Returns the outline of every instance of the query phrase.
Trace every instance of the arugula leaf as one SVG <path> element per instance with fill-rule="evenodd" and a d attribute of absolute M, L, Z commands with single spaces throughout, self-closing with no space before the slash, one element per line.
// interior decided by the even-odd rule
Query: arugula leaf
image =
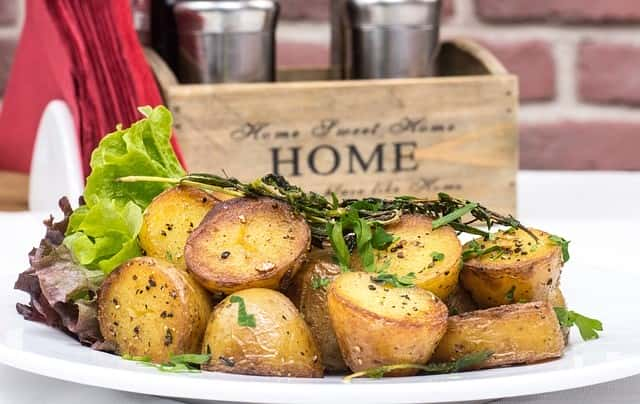
<path fill-rule="evenodd" d="M 143 211 L 153 198 L 172 185 L 160 183 L 124 183 L 116 180 L 121 177 L 131 175 L 149 175 L 178 178 L 185 174 L 176 157 L 170 142 L 172 118 L 170 112 L 163 106 L 155 108 L 145 107 L 139 109 L 146 117 L 135 123 L 130 128 L 124 129 L 119 126 L 115 132 L 107 135 L 93 152 L 90 165 L 92 170 L 83 193 L 86 204 L 75 210 L 69 220 L 69 225 L 65 235 L 64 245 L 70 249 L 75 260 L 82 265 L 90 269 L 98 269 L 107 274 L 119 265 L 129 259 L 142 254 L 137 242 L 137 237 L 141 227 Z"/>
<path fill-rule="evenodd" d="M 374 368 L 354 373 L 343 378 L 343 382 L 350 382 L 355 378 L 365 377 L 374 378 L 381 378 L 387 373 L 398 370 L 415 369 L 428 374 L 442 374 L 458 372 L 474 367 L 488 360 L 494 354 L 489 351 L 483 351 L 466 355 L 455 361 L 440 363 L 432 363 L 424 365 L 416 364 L 404 364 L 388 365 Z"/>
<path fill-rule="evenodd" d="M 327 223 L 327 233 L 338 263 L 343 273 L 349 271 L 350 259 L 350 255 L 349 250 L 344 239 L 342 224 L 342 222 L 338 221 L 334 223 Z"/>
<path fill-rule="evenodd" d="M 406 275 L 398 277 L 396 274 L 384 273 L 380 273 L 375 276 L 372 276 L 371 279 L 374 282 L 391 284 L 394 288 L 407 288 L 415 286 L 415 274 L 412 272 Z"/>
<path fill-rule="evenodd" d="M 470 203 L 448 214 L 437 219 L 432 222 L 432 228 L 436 229 L 444 226 L 459 219 L 465 215 L 471 212 L 471 211 L 479 206 L 477 203 Z"/>
<path fill-rule="evenodd" d="M 318 290 L 316 289 L 324 288 L 330 284 L 331 280 L 331 279 L 323 277 L 319 277 L 315 276 L 311 279 L 312 288 Z"/>
<path fill-rule="evenodd" d="M 469 244 L 469 248 L 462 252 L 462 260 L 465 262 L 471 259 L 481 257 L 497 251 L 499 252 L 503 252 L 503 247 L 496 245 L 492 246 L 485 249 L 482 249 L 479 243 L 474 240 Z"/>
<path fill-rule="evenodd" d="M 445 256 L 444 254 L 440 252 L 435 251 L 431 253 L 431 256 L 434 262 L 436 262 L 444 260 Z"/>
<path fill-rule="evenodd" d="M 376 224 L 374 228 L 373 235 L 371 241 L 372 247 L 377 250 L 384 250 L 388 248 L 395 240 L 394 236 L 386 231 L 382 225 Z"/>
<path fill-rule="evenodd" d="M 376 272 L 375 259 L 373 252 L 371 227 L 367 221 L 363 219 L 356 219 L 353 223 L 353 228 L 356 235 L 356 241 L 358 254 L 366 272 Z"/>
<path fill-rule="evenodd" d="M 126 360 L 138 362 L 143 365 L 153 367 L 162 372 L 179 373 L 196 373 L 200 372 L 200 366 L 210 361 L 211 355 L 207 354 L 192 354 L 172 355 L 166 363 L 157 364 L 152 362 L 148 356 L 133 356 L 125 354 L 121 357 Z"/>
<path fill-rule="evenodd" d="M 562 307 L 554 307 L 554 310 L 561 326 L 568 327 L 577 326 L 583 340 L 586 341 L 599 338 L 597 331 L 603 331 L 603 326 L 601 321 L 584 316 L 576 312 L 568 310 Z"/>
<path fill-rule="evenodd" d="M 549 238 L 550 241 L 555 244 L 561 247 L 562 253 L 563 263 L 565 263 L 570 260 L 569 245 L 570 241 L 567 240 L 561 237 L 553 235 L 552 234 Z"/>
<path fill-rule="evenodd" d="M 238 325 L 253 328 L 257 327 L 256 326 L 255 316 L 247 313 L 244 299 L 242 297 L 235 295 L 230 296 L 230 303 L 237 303 L 239 307 L 238 308 Z"/>

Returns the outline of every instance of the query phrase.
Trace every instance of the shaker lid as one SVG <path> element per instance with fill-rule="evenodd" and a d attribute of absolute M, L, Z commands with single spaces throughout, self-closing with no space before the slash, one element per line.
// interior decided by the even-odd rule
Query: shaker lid
<path fill-rule="evenodd" d="M 203 33 L 252 32 L 271 31 L 275 26 L 280 7 L 276 1 L 268 0 L 193 0 L 191 1 L 178 1 L 174 9 L 178 33 Z"/>
<path fill-rule="evenodd" d="M 441 0 L 348 0 L 347 6 L 348 12 L 352 26 L 363 27 L 372 26 L 409 26 L 432 27 L 438 26 L 441 7 Z"/>

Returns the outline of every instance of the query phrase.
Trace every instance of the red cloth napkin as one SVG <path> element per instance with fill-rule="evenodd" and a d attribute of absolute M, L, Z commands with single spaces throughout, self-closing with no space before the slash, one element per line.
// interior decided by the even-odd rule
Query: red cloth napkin
<path fill-rule="evenodd" d="M 142 117 L 136 107 L 143 105 L 159 105 L 163 101 L 134 30 L 129 0 L 38 0 L 27 2 L 27 16 L 19 45 L 17 49 L 0 116 L 0 169 L 28 172 L 35 138 L 40 118 L 47 104 L 53 99 L 61 99 L 67 102 L 73 115 L 82 155 L 85 174 L 89 173 L 90 154 L 105 134 L 112 132 L 117 124 L 129 125 Z M 179 157 L 183 161 L 174 137 L 173 144 Z"/>

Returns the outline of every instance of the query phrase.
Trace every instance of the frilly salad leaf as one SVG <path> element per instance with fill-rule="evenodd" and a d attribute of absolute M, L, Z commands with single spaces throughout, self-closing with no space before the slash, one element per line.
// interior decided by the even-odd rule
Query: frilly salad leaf
<path fill-rule="evenodd" d="M 141 226 L 143 210 L 148 206 L 152 199 L 171 185 L 158 183 L 129 183 L 117 182 L 118 178 L 131 175 L 143 175 L 181 178 L 185 173 L 176 156 L 170 143 L 172 120 L 171 114 L 163 105 L 155 108 L 147 107 L 139 108 L 145 118 L 135 123 L 129 128 L 125 129 L 118 127 L 116 131 L 106 136 L 93 153 L 90 164 L 92 171 L 88 178 L 84 194 L 85 205 L 74 211 L 69 220 L 69 224 L 63 244 L 70 249 L 75 260 L 80 264 L 90 269 L 99 269 L 108 274 L 120 264 L 129 259 L 141 255 L 141 251 L 137 243 L 137 237 Z"/>

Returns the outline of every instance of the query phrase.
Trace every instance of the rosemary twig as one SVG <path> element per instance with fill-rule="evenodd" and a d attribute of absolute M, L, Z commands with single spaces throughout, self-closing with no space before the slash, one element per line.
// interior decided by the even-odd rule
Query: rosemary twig
<path fill-rule="evenodd" d="M 234 178 L 217 176 L 210 174 L 190 174 L 180 179 L 142 176 L 132 176 L 120 178 L 120 182 L 160 182 L 186 185 L 223 193 L 238 197 L 271 197 L 285 202 L 305 218 L 311 228 L 312 237 L 315 245 L 321 245 L 328 239 L 327 224 L 334 223 L 352 211 L 356 211 L 359 218 L 372 225 L 388 225 L 398 221 L 403 214 L 421 214 L 434 218 L 433 227 L 438 228 L 447 225 L 460 232 L 489 237 L 489 232 L 464 222 L 463 218 L 470 214 L 473 218 L 472 222 L 484 224 L 489 231 L 494 225 L 499 225 L 522 229 L 536 239 L 535 235 L 512 216 L 505 216 L 490 210 L 480 204 L 456 198 L 440 192 L 437 199 L 422 199 L 410 197 L 398 197 L 391 199 L 368 198 L 364 199 L 329 200 L 320 194 L 304 191 L 300 188 L 291 184 L 282 176 L 268 175 L 246 184 Z"/>

